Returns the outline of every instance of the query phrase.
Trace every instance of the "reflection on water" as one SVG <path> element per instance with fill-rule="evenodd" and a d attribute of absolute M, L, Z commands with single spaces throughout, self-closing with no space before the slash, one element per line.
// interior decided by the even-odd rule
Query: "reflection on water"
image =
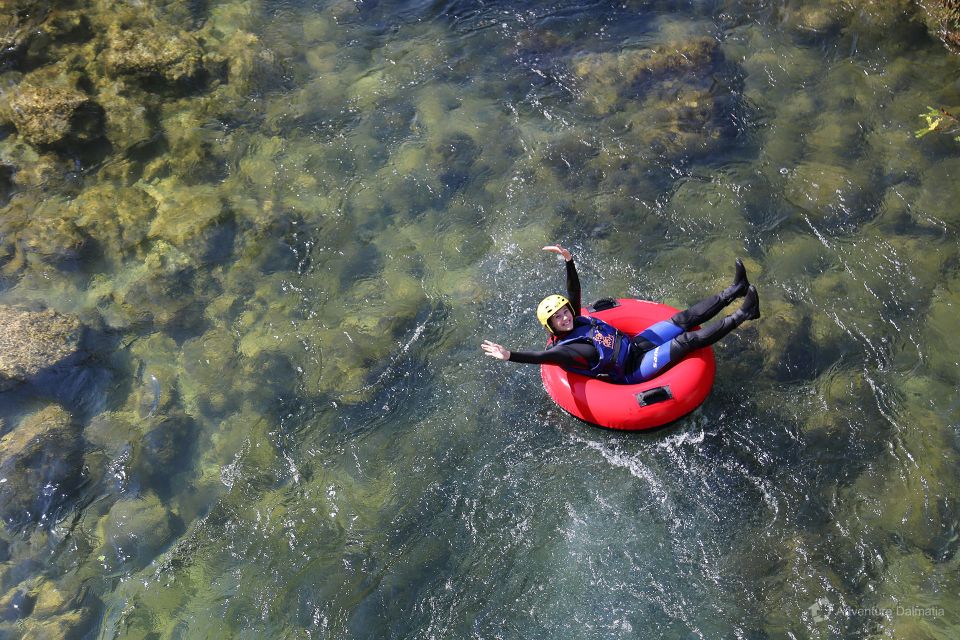
<path fill-rule="evenodd" d="M 46 476 L 22 490 L 49 486 L 36 514 L 0 533 L 0 635 L 25 632 L 110 638 L 264 636 L 356 638 L 954 637 L 958 624 L 957 387 L 957 146 L 947 138 L 912 138 L 925 105 L 956 104 L 958 62 L 906 14 L 906 4 L 713 2 L 390 3 L 380 2 L 269 3 L 255 0 L 194 6 L 190 13 L 158 2 L 152 29 L 187 47 L 167 23 L 199 33 L 210 76 L 187 88 L 163 78 L 90 80 L 106 110 L 112 149 L 82 159 L 64 180 L 62 151 L 36 153 L 10 133 L 0 155 L 20 176 L 4 209 L 3 302 L 43 304 L 80 317 L 98 340 L 89 358 L 51 383 L 4 392 L 0 433 L 42 432 L 77 461 L 68 472 L 27 461 Z M 763 299 L 764 318 L 718 346 L 718 385 L 702 410 L 664 431 L 627 435 L 591 429 L 558 411 L 544 395 L 535 369 L 484 360 L 478 346 L 483 337 L 522 347 L 542 342 L 532 310 L 544 293 L 563 288 L 562 267 L 538 248 L 556 240 L 574 249 L 588 300 L 620 293 L 682 305 L 726 283 L 735 257 L 742 255 Z M 97 46 L 99 35 L 73 30 L 65 49 Z M 91 7 L 94 24 L 110 20 Z"/>

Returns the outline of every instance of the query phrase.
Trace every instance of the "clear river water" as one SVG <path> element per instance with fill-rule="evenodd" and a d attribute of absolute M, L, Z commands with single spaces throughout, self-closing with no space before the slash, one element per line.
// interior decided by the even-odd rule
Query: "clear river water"
<path fill-rule="evenodd" d="M 39 579 L 86 608 L 82 635 L 94 638 L 622 639 L 633 638 L 956 638 L 960 632 L 960 352 L 955 339 L 960 332 L 960 143 L 945 135 L 913 136 L 927 107 L 960 105 L 960 61 L 917 22 L 882 4 L 767 0 L 291 2 L 194 2 L 179 28 L 204 29 L 245 52 L 224 48 L 239 80 L 170 101 L 157 119 L 165 143 L 119 151 L 81 169 L 70 194 L 55 194 L 94 230 L 126 226 L 146 193 L 156 218 L 136 246 L 118 240 L 61 268 L 26 268 L 7 281 L 0 303 L 39 302 L 82 318 L 115 341 L 54 394 L 81 425 L 85 482 L 40 523 L 2 534 L 7 550 L 1 593 Z M 541 246 L 567 245 L 577 261 L 586 301 L 624 295 L 682 306 L 727 285 L 738 256 L 759 290 L 763 315 L 718 344 L 716 387 L 701 409 L 663 430 L 631 434 L 595 429 L 563 413 L 545 396 L 537 368 L 484 358 L 479 346 L 487 338 L 513 348 L 540 349 L 545 337 L 533 311 L 543 295 L 564 291 L 563 263 Z M 14 390 L 0 396 L 8 425 L 38 404 Z"/>

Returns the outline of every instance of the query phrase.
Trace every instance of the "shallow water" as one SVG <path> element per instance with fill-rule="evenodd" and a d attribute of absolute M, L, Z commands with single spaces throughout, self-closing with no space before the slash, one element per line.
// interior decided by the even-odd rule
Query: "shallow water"
<path fill-rule="evenodd" d="M 41 301 L 95 323 L 118 346 L 40 396 L 66 405 L 83 424 L 87 481 L 41 525 L 3 533 L 11 549 L 0 592 L 41 576 L 90 612 L 89 637 L 583 638 L 953 638 L 958 633 L 958 426 L 956 321 L 960 147 L 946 136 L 912 137 L 926 106 L 960 103 L 959 60 L 906 18 L 840 12 L 832 2 L 646 2 L 244 3 L 203 5 L 198 23 L 256 34 L 263 67 L 205 104 L 203 94 L 171 103 L 161 117 L 167 149 L 128 150 L 85 168 L 82 188 L 140 189 L 158 202 L 153 230 L 141 245 L 64 268 L 22 270 L 2 294 L 4 302 Z M 641 435 L 594 430 L 557 410 L 543 392 L 536 369 L 481 358 L 482 338 L 531 349 L 544 339 L 532 312 L 543 294 L 563 288 L 562 264 L 539 248 L 557 241 L 573 248 L 587 300 L 624 294 L 683 305 L 726 285 L 736 256 L 744 256 L 765 315 L 718 345 L 718 384 L 703 408 L 667 429 Z M 8 423 L 37 405 L 36 391 L 0 396 Z M 801 4 L 837 11 L 835 21 L 813 30 Z M 204 221 L 218 201 L 227 213 Z"/>

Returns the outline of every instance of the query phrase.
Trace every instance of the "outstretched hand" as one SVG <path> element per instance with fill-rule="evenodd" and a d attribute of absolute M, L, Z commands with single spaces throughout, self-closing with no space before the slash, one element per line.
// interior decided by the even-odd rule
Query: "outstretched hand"
<path fill-rule="evenodd" d="M 564 260 L 568 262 L 572 260 L 572 256 L 570 252 L 566 249 L 559 245 L 549 245 L 542 248 L 545 251 L 556 253 L 562 256 Z"/>
<path fill-rule="evenodd" d="M 510 351 L 500 345 L 488 340 L 485 340 L 481 346 L 486 355 L 502 360 L 508 360 L 510 356 Z"/>

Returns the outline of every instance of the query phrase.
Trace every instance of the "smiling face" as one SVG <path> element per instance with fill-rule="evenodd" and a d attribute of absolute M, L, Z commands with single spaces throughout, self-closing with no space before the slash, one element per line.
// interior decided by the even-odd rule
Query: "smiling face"
<path fill-rule="evenodd" d="M 556 334 L 569 332 L 573 328 L 574 322 L 574 317 L 570 309 L 566 304 L 549 318 L 548 322 Z"/>

